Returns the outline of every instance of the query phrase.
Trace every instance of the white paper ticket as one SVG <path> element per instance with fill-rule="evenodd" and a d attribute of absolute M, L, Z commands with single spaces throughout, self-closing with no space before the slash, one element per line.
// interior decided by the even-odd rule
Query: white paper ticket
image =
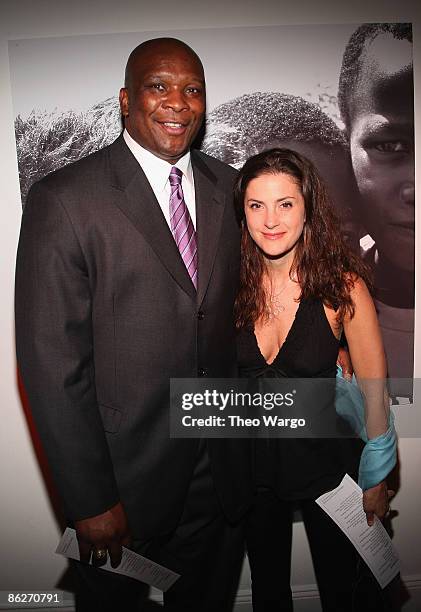
<path fill-rule="evenodd" d="M 375 515 L 375 523 L 371 526 L 367 525 L 366 515 L 363 509 L 362 497 L 363 493 L 360 487 L 347 473 L 337 488 L 322 495 L 315 501 L 335 522 L 350 540 L 369 567 L 383 589 L 399 572 L 399 558 L 389 536 L 380 520 Z"/>
<path fill-rule="evenodd" d="M 100 567 L 101 569 L 130 577 L 138 580 L 165 592 L 176 582 L 180 575 L 124 547 L 123 546 L 122 560 L 120 564 L 117 568 L 112 568 L 108 557 L 107 563 Z M 71 559 L 80 560 L 79 549 L 75 530 L 67 527 L 55 552 Z"/>

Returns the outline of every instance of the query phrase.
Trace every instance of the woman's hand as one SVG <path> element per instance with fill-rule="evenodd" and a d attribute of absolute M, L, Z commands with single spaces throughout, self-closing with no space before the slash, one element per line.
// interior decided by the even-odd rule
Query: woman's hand
<path fill-rule="evenodd" d="M 386 482 L 382 481 L 377 485 L 364 491 L 363 496 L 363 506 L 367 519 L 367 524 L 370 526 L 374 524 L 374 514 L 380 519 L 386 518 L 385 517 L 389 511 L 389 501 L 394 496 L 395 492 L 391 490 L 388 490 Z"/>
<path fill-rule="evenodd" d="M 340 347 L 338 352 L 337 363 L 342 368 L 342 374 L 344 379 L 350 382 L 354 373 L 352 364 L 349 352 L 346 348 Z"/>

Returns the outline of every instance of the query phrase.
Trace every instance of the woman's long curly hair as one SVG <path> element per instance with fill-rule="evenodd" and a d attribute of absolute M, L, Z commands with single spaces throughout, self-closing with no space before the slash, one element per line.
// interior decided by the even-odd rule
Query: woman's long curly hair
<path fill-rule="evenodd" d="M 311 297 L 320 298 L 326 306 L 333 308 L 338 311 L 338 318 L 341 322 L 345 315 L 353 316 L 354 308 L 351 291 L 357 278 L 361 278 L 371 287 L 370 275 L 368 269 L 359 257 L 353 253 L 344 241 L 325 186 L 312 162 L 302 155 L 289 149 L 275 148 L 263 152 L 249 158 L 239 173 L 234 189 L 234 196 L 237 218 L 241 225 L 241 252 L 240 287 L 235 304 L 235 317 L 237 328 L 253 325 L 259 319 L 268 317 L 268 297 L 264 287 L 264 279 L 267 269 L 264 254 L 251 237 L 247 227 L 244 210 L 245 192 L 250 181 L 264 174 L 288 174 L 299 184 L 304 200 L 306 221 L 301 235 L 297 243 L 290 275 L 291 279 L 297 279 L 301 289 L 300 299 Z"/>

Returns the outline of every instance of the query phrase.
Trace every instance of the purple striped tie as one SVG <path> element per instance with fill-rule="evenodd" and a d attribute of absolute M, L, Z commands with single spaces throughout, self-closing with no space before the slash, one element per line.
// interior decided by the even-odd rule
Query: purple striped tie
<path fill-rule="evenodd" d="M 171 189 L 169 206 L 170 218 L 170 227 L 176 243 L 188 272 L 195 287 L 197 290 L 197 250 L 196 235 L 192 221 L 187 207 L 185 202 L 181 184 L 182 176 L 182 172 L 177 167 L 173 166 L 169 178 Z"/>

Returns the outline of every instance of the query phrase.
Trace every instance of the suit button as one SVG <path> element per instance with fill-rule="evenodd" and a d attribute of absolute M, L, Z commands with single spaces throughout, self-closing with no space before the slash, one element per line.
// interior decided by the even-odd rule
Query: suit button
<path fill-rule="evenodd" d="M 207 374 L 206 370 L 203 368 L 199 368 L 198 372 L 198 376 L 201 377 L 205 377 Z"/>
<path fill-rule="evenodd" d="M 197 314 L 198 321 L 199 320 L 203 320 L 205 316 L 204 312 L 203 311 L 199 311 Z"/>

